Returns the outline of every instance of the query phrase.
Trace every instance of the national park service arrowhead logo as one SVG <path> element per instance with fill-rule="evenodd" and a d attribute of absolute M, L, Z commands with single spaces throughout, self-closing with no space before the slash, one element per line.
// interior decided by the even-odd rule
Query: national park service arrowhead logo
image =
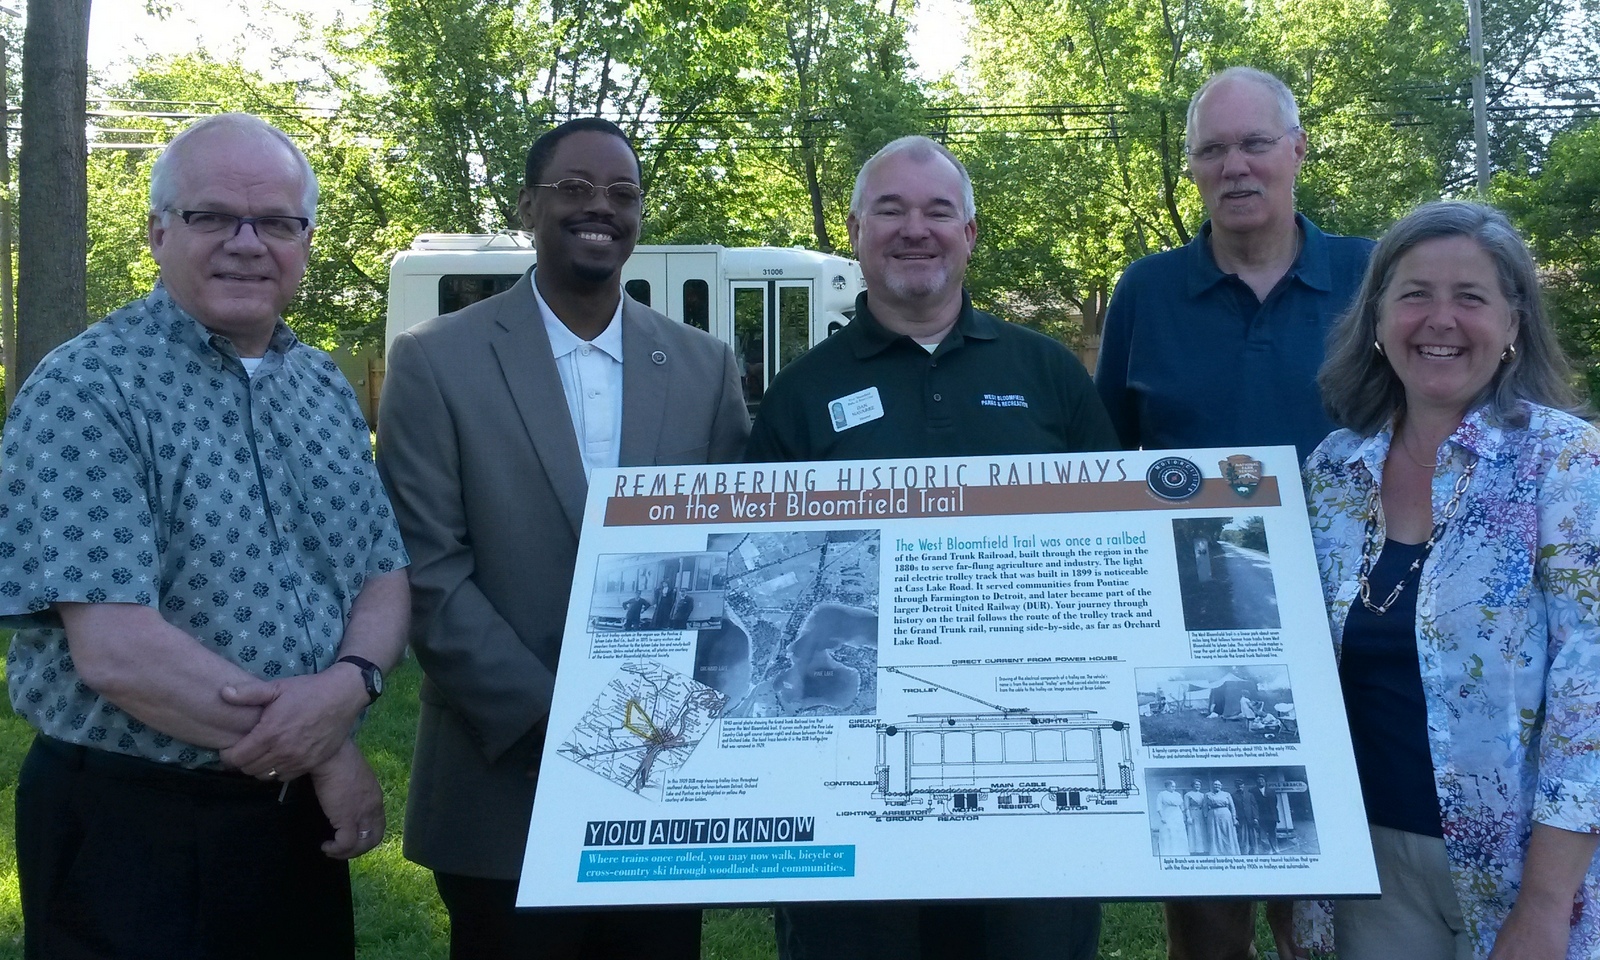
<path fill-rule="evenodd" d="M 1230 456 L 1219 462 L 1219 469 L 1228 486 L 1239 496 L 1247 498 L 1254 494 L 1261 481 L 1263 468 L 1261 461 L 1242 454 Z"/>

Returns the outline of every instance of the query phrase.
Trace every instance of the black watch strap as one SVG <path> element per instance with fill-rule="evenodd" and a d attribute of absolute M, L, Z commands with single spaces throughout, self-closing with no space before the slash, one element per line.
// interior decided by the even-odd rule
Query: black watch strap
<path fill-rule="evenodd" d="M 369 703 L 376 701 L 383 692 L 383 675 L 381 669 L 374 663 L 364 658 L 353 655 L 345 655 L 334 662 L 339 663 L 347 662 L 357 666 L 361 672 L 363 681 L 369 698 Z"/>

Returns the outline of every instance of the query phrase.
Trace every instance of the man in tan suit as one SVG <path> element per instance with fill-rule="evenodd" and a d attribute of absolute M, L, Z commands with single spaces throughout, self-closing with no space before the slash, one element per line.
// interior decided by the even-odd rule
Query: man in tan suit
<path fill-rule="evenodd" d="M 700 911 L 515 911 L 514 904 L 569 597 L 589 474 L 595 467 L 728 462 L 738 458 L 750 428 L 730 348 L 623 295 L 619 275 L 638 237 L 642 208 L 639 161 L 623 131 L 602 119 L 586 118 L 563 123 L 531 146 L 518 207 L 523 226 L 534 233 L 538 264 L 510 290 L 402 333 L 390 347 L 380 421 L 380 463 L 412 561 L 413 645 L 425 675 L 405 829 L 405 855 L 432 870 L 452 921 L 452 959 L 513 957 L 698 958 Z"/>

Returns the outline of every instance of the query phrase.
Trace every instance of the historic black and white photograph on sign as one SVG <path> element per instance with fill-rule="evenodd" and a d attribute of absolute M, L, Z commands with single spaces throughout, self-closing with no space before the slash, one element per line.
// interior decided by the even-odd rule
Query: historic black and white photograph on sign
<path fill-rule="evenodd" d="M 1208 517 L 1175 519 L 1173 525 L 1176 561 L 1186 629 L 1192 631 L 1279 628 L 1280 622 L 1264 520 L 1259 514 L 1239 517 Z"/>
<path fill-rule="evenodd" d="M 700 630 L 720 627 L 723 621 L 728 562 L 726 552 L 679 552 L 675 553 L 613 554 L 599 556 L 590 607 L 589 628 L 595 631 Z"/>
<path fill-rule="evenodd" d="M 1145 770 L 1146 786 L 1151 800 L 1149 812 L 1153 854 L 1162 857 L 1281 856 L 1321 854 L 1304 766 L 1241 766 L 1154 768 Z"/>
<path fill-rule="evenodd" d="M 726 614 L 720 626 L 699 631 L 693 678 L 729 698 L 728 717 L 823 716 L 872 716 L 876 711 L 880 539 L 876 529 L 710 535 L 707 548 L 728 556 Z"/>
<path fill-rule="evenodd" d="M 1287 667 L 1283 665 L 1188 665 L 1168 668 L 1158 667 L 1136 669 L 1135 674 L 1141 741 L 1144 746 L 1268 743 L 1300 743 L 1296 710 Z"/>

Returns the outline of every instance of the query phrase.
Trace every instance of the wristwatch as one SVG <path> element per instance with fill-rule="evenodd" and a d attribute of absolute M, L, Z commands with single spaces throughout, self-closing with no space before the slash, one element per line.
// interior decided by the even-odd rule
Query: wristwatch
<path fill-rule="evenodd" d="M 384 686 L 384 679 L 381 669 L 374 663 L 364 658 L 353 655 L 345 655 L 334 662 L 339 663 L 350 663 L 358 667 L 361 672 L 364 685 L 369 698 L 369 703 L 376 701 L 383 692 Z"/>

